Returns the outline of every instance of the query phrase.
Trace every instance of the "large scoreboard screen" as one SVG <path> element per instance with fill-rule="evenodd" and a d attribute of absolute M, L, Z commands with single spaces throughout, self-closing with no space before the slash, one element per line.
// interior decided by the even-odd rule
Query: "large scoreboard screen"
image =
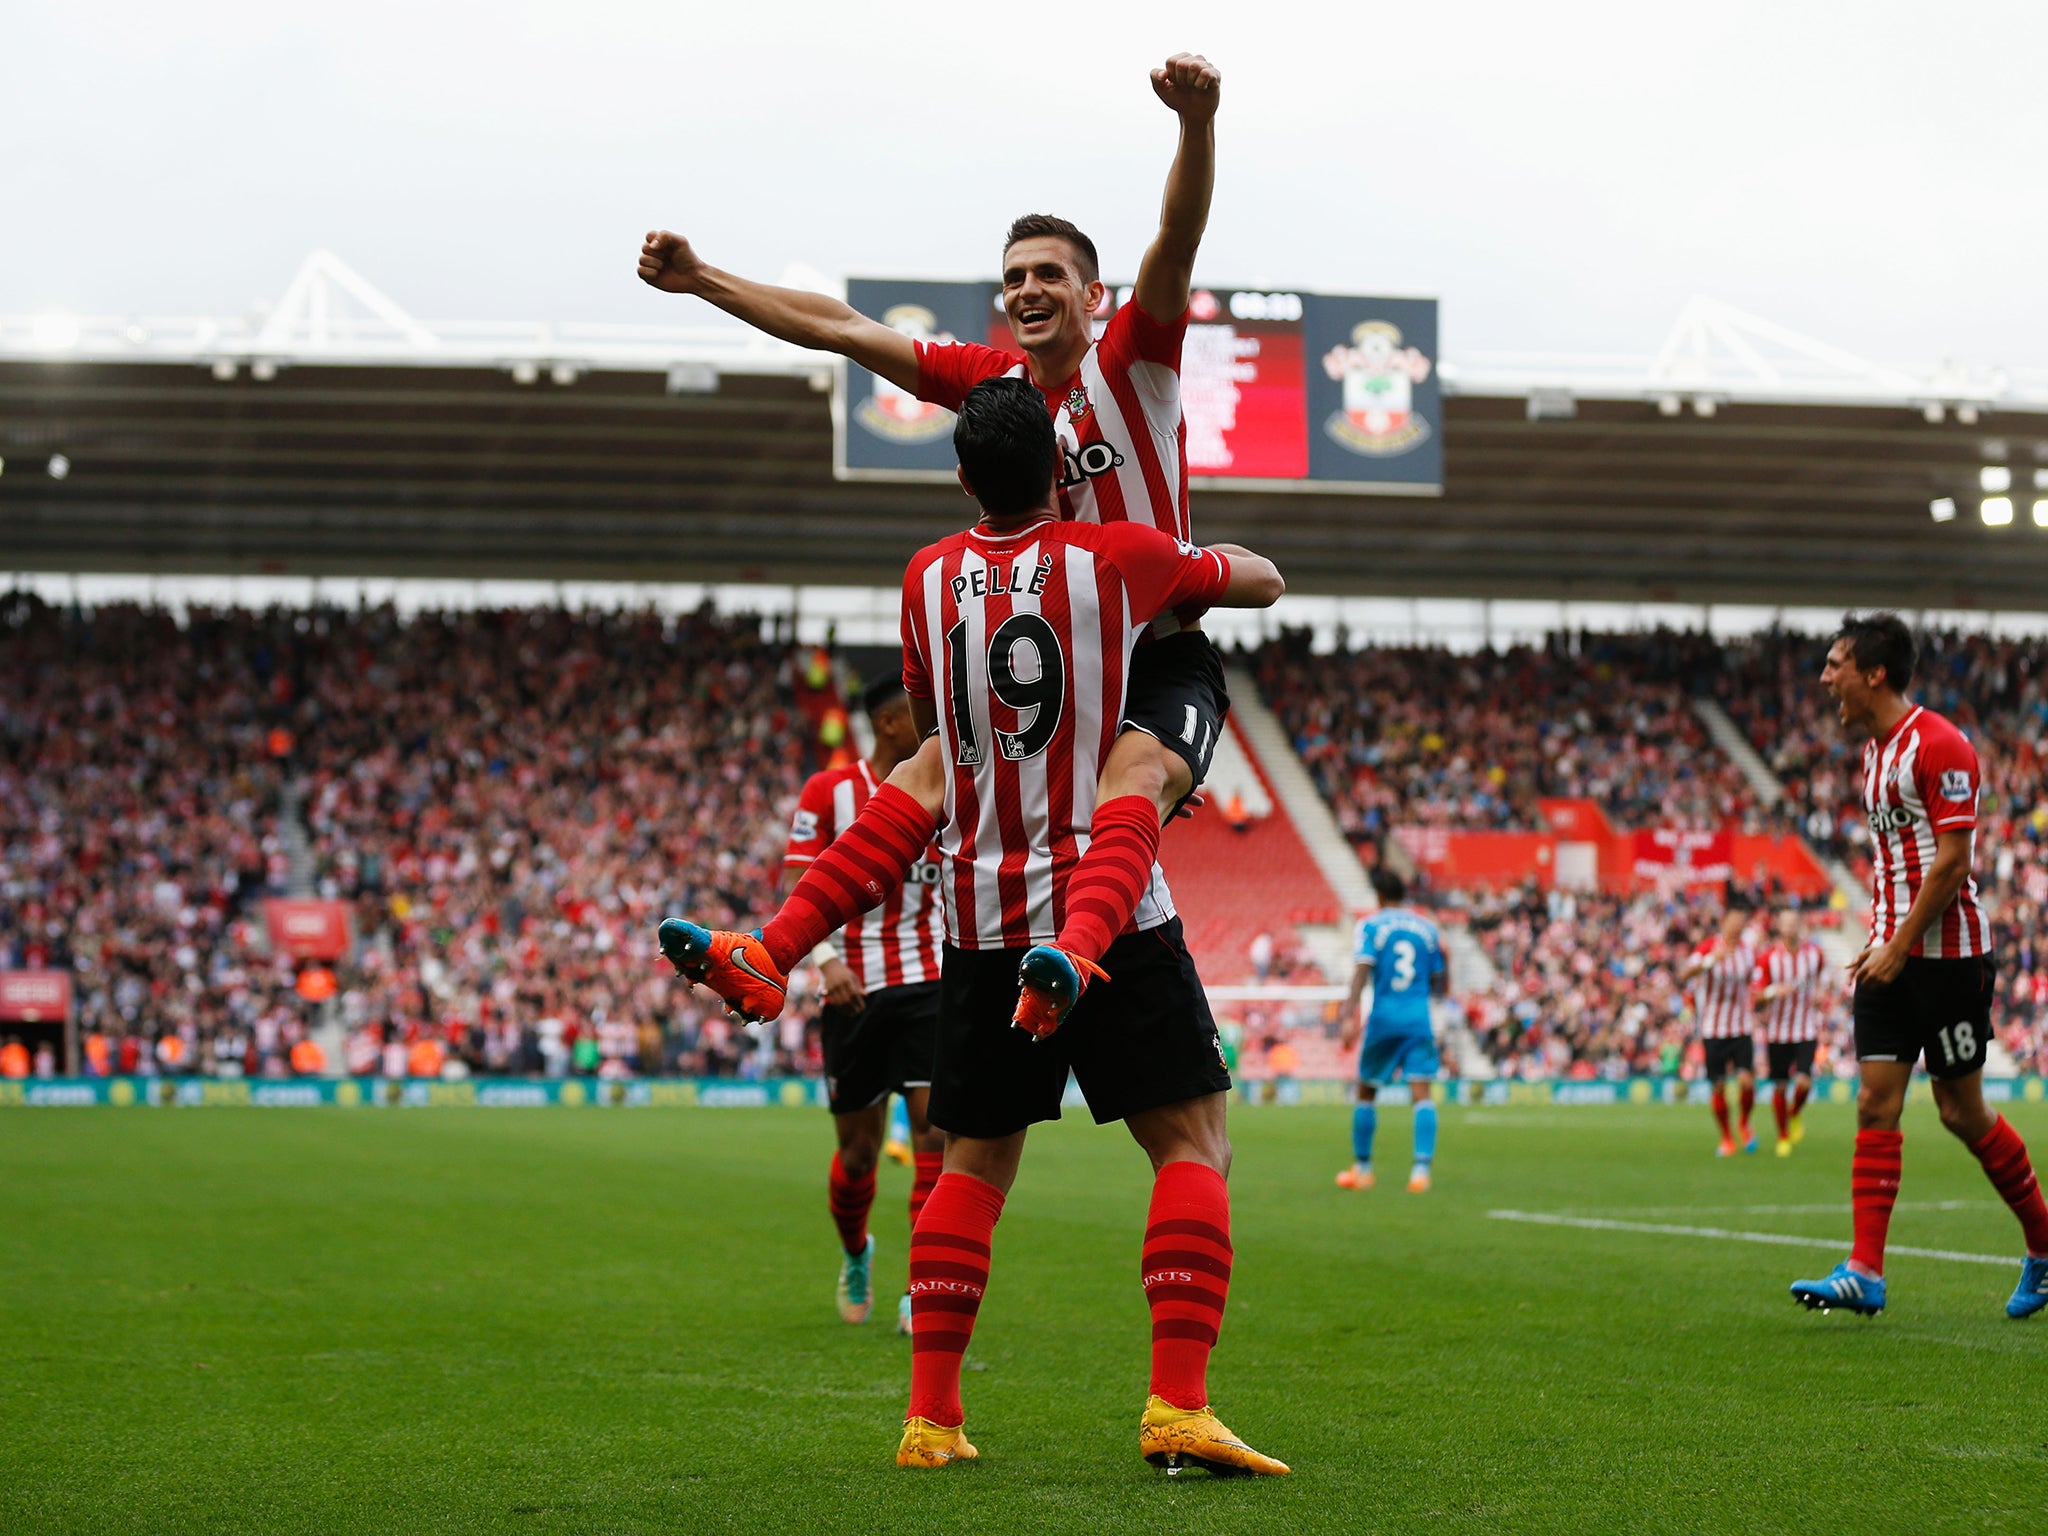
<path fill-rule="evenodd" d="M 1192 296 L 1181 371 L 1189 475 L 1196 485 L 1432 495 L 1441 490 L 1441 395 L 1437 367 L 1437 306 L 1434 300 L 1325 295 L 1291 291 L 1197 289 Z M 843 479 L 951 479 L 951 416 L 848 362 L 835 397 L 835 472 Z M 853 278 L 847 292 L 853 308 L 918 339 L 938 343 L 976 341 L 1021 356 L 1002 311 L 998 284 Z M 1099 329 L 1131 294 L 1111 289 L 1095 319 Z"/>

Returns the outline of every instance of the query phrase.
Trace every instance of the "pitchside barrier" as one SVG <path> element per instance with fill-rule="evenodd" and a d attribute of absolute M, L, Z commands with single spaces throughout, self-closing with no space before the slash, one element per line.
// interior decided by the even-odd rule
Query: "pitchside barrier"
<path fill-rule="evenodd" d="M 462 1080 L 355 1078 L 233 1079 L 115 1077 L 0 1080 L 0 1107 L 116 1106 L 121 1107 L 511 1107 L 824 1108 L 828 1099 L 822 1079 L 472 1079 Z M 1479 1106 L 1666 1104 L 1704 1103 L 1711 1091 L 1708 1083 L 1667 1077 L 1620 1080 L 1446 1081 L 1432 1085 L 1437 1102 Z M 1269 1105 L 1335 1105 L 1352 1103 L 1355 1085 L 1348 1079 L 1262 1079 L 1239 1082 L 1235 1096 L 1241 1103 Z M 1982 1087 L 1987 1101 L 2039 1103 L 2048 1100 L 2048 1078 L 2029 1076 L 1984 1080 Z M 1854 1079 L 1832 1077 L 1816 1083 L 1815 1098 L 1846 1105 L 1855 1098 Z M 1387 1108 L 1409 1101 L 1404 1087 L 1386 1091 Z M 1926 1098 L 1926 1081 L 1915 1079 L 1908 1100 Z M 1072 1108 L 1083 1103 L 1070 1078 L 1065 1102 Z"/>

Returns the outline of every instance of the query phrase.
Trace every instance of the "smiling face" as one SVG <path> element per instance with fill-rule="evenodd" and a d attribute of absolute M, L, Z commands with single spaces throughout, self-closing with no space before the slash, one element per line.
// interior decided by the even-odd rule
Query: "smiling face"
<path fill-rule="evenodd" d="M 1835 640 L 1829 651 L 1821 676 L 1822 685 L 1838 700 L 1838 718 L 1845 727 L 1853 732 L 1875 734 L 1879 691 L 1885 686 L 1885 669 L 1881 667 L 1867 672 L 1858 664 L 1851 640 L 1845 637 Z"/>
<path fill-rule="evenodd" d="M 1004 252 L 1003 307 L 1014 337 L 1029 357 L 1050 362 L 1083 352 L 1092 338 L 1092 314 L 1105 295 L 1100 281 L 1085 275 L 1077 252 L 1069 241 L 1055 236 L 1034 236 L 1016 241 Z"/>

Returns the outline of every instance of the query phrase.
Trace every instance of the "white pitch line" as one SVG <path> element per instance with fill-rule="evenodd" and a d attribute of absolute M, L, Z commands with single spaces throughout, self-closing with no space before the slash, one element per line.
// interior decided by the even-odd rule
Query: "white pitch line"
<path fill-rule="evenodd" d="M 1740 1241 L 1771 1245 L 1810 1247 L 1840 1250 L 1846 1246 L 1842 1238 L 1824 1238 L 1668 1224 L 1641 1223 L 1502 1209 L 1488 1212 L 1490 1218 L 1536 1224 L 1659 1235 L 1681 1236 Z M 2010 1257 L 1894 1245 L 1887 1245 L 1887 1254 L 2005 1266 L 2016 1262 Z"/>

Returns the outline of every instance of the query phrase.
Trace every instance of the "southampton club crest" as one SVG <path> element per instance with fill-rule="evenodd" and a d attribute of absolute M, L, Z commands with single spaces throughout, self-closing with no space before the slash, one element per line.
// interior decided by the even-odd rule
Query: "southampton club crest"
<path fill-rule="evenodd" d="M 937 440 L 951 431 L 953 415 L 941 407 L 918 399 L 915 395 L 876 375 L 870 396 L 856 407 L 855 415 L 861 424 L 876 435 L 898 443 L 919 444 Z M 906 304 L 892 307 L 883 314 L 882 323 L 913 340 L 939 345 L 952 345 L 957 338 L 939 330 L 934 313 L 920 305 Z"/>
<path fill-rule="evenodd" d="M 1351 344 L 1335 346 L 1322 360 L 1329 378 L 1342 384 L 1342 407 L 1325 422 L 1325 432 L 1340 445 L 1363 456 L 1384 457 L 1405 453 L 1429 439 L 1430 425 L 1412 412 L 1413 388 L 1429 377 L 1432 361 L 1413 346 L 1402 346 L 1402 332 L 1390 323 L 1375 320 L 1361 323 L 1353 329 Z"/>

